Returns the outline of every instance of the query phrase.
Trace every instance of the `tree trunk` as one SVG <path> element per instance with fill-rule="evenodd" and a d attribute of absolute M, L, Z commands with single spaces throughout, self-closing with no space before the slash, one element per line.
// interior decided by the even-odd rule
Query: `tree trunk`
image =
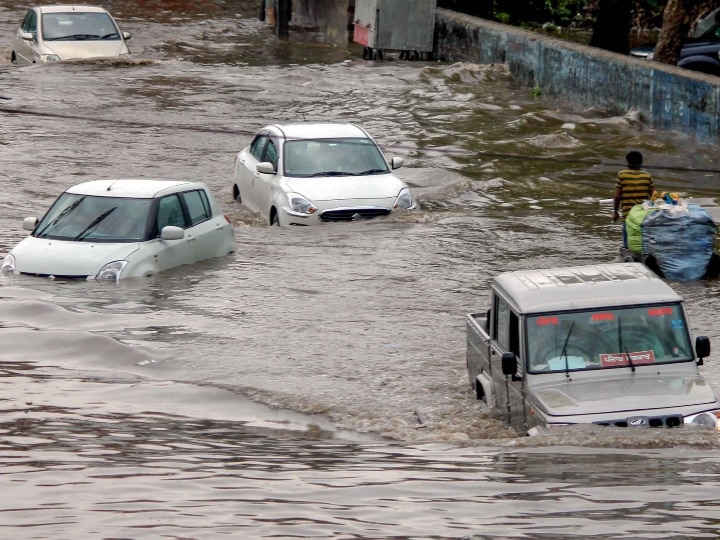
<path fill-rule="evenodd" d="M 690 14 L 692 10 L 695 0 L 669 0 L 663 13 L 663 22 L 657 45 L 654 52 L 654 60 L 664 64 L 677 65 L 683 44 L 687 39 L 691 24 Z"/>
<path fill-rule="evenodd" d="M 599 0 L 598 5 L 598 10 L 592 36 L 589 45 L 622 54 L 630 54 L 629 37 L 631 25 L 631 3 L 626 0 Z"/>

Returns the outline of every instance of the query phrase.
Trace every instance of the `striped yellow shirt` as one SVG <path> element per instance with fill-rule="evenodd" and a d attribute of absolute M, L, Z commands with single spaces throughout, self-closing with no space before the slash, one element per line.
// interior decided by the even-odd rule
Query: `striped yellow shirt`
<path fill-rule="evenodd" d="M 652 177 L 649 173 L 641 169 L 626 169 L 620 171 L 617 176 L 616 189 L 621 191 L 620 202 L 620 207 L 623 217 L 627 216 L 633 206 L 651 198 L 654 188 Z"/>

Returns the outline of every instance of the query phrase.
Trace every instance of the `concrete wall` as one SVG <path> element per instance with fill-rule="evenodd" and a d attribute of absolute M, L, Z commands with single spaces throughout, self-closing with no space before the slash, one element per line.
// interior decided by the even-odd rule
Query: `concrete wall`
<path fill-rule="evenodd" d="M 629 111 L 638 111 L 643 122 L 655 128 L 685 132 L 701 142 L 720 144 L 720 78 L 634 58 L 560 40 L 447 10 L 438 9 L 436 13 L 436 52 L 439 60 L 452 62 L 463 61 L 483 64 L 490 63 L 505 63 L 518 84 L 540 89 L 544 95 L 567 100 L 583 106 L 599 108 L 614 114 L 623 114 Z"/>

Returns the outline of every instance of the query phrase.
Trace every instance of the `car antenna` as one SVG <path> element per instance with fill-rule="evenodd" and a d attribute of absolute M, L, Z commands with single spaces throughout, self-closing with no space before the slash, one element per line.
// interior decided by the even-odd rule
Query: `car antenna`
<path fill-rule="evenodd" d="M 111 191 L 112 188 L 117 181 L 118 180 L 114 180 L 106 189 L 106 191 Z"/>

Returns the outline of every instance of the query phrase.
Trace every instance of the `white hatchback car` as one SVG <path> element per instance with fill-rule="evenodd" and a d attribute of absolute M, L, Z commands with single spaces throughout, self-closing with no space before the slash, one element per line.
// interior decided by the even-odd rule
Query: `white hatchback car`
<path fill-rule="evenodd" d="M 256 135 L 251 144 L 236 155 L 234 165 L 233 198 L 261 215 L 271 225 L 310 225 L 324 222 L 347 221 L 385 216 L 396 210 L 413 208 L 415 204 L 410 189 L 391 171 L 404 165 L 402 158 L 394 157 L 388 162 L 376 142 L 365 130 L 354 124 L 346 123 L 299 123 L 267 126 Z"/>
<path fill-rule="evenodd" d="M 170 268 L 232 253 L 236 250 L 233 226 L 229 218 L 223 214 L 208 188 L 200 182 L 168 180 L 133 180 L 124 179 L 90 181 L 73 186 L 60 195 L 41 220 L 34 217 L 25 218 L 23 226 L 33 233 L 16 245 L 3 260 L 0 272 L 5 275 L 22 274 L 59 278 L 92 279 L 114 281 L 129 277 L 148 276 Z"/>
<path fill-rule="evenodd" d="M 126 42 L 132 35 L 128 32 L 121 32 L 111 15 L 101 7 L 78 5 L 35 6 L 29 9 L 13 39 L 11 57 L 12 63 L 23 63 L 27 64 L 78 59 L 121 57 L 130 56 Z"/>

